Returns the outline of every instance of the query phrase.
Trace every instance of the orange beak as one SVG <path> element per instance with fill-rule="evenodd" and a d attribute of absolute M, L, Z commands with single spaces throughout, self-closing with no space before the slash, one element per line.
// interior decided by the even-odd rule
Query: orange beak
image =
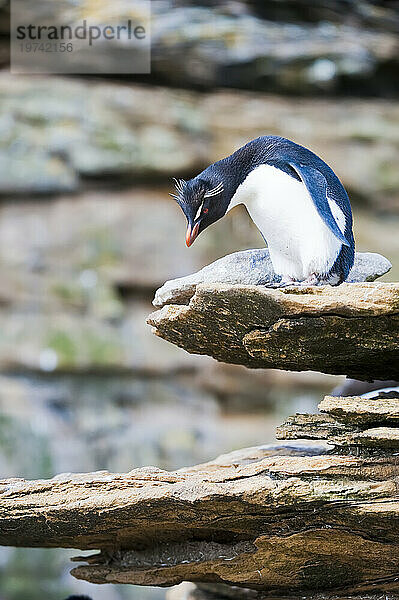
<path fill-rule="evenodd" d="M 186 235 L 186 243 L 187 247 L 190 247 L 195 240 L 198 235 L 199 225 L 198 223 L 194 225 L 193 229 L 191 229 L 191 225 L 188 225 Z"/>

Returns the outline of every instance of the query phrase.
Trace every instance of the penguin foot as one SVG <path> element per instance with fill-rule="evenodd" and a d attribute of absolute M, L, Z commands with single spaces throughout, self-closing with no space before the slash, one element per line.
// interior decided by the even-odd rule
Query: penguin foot
<path fill-rule="evenodd" d="M 305 279 L 305 280 L 301 282 L 301 285 L 306 286 L 316 286 L 323 285 L 323 281 L 314 273 L 310 275 Z"/>
<path fill-rule="evenodd" d="M 289 287 L 296 284 L 291 283 L 283 282 L 285 283 L 279 282 L 275 283 L 267 284 L 266 288 L 267 287 L 273 289 L 279 289 Z"/>
<path fill-rule="evenodd" d="M 302 282 L 295 281 L 294 279 L 288 277 L 284 277 L 278 282 L 276 282 L 268 285 L 268 287 L 271 287 L 275 289 L 284 288 L 293 286 L 297 286 L 302 284 Z"/>
<path fill-rule="evenodd" d="M 325 280 L 321 280 L 317 274 L 314 273 L 310 275 L 304 280 L 298 281 L 288 277 L 283 277 L 280 282 L 270 284 L 267 286 L 275 289 L 279 289 L 289 287 L 299 287 L 320 286 L 326 284 Z"/>
<path fill-rule="evenodd" d="M 315 274 L 311 274 L 311 275 L 306 278 L 306 279 L 299 282 L 294 282 L 290 285 L 297 285 L 295 286 L 305 287 L 322 286 L 327 284 L 326 280 L 324 279 L 319 278 L 319 276 Z"/>

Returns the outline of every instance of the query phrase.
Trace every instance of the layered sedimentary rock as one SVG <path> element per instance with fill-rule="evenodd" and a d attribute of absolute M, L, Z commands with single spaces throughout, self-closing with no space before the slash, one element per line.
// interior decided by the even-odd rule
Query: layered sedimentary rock
<path fill-rule="evenodd" d="M 334 374 L 345 374 L 359 380 L 394 379 L 399 377 L 399 283 L 345 283 L 339 286 L 270 288 L 266 285 L 274 285 L 271 270 L 253 269 L 247 264 L 252 254 L 241 253 L 236 261 L 242 261 L 245 268 L 235 270 L 230 263 L 235 255 L 217 261 L 214 271 L 208 267 L 195 275 L 165 284 L 156 294 L 155 303 L 159 305 L 170 301 L 147 319 L 156 334 L 192 353 L 209 355 L 223 362 L 239 364 L 254 368 L 273 368 L 293 370 L 311 370 Z M 245 277 L 261 276 L 265 273 L 270 282 L 260 281 L 263 285 L 244 285 Z M 223 260 L 231 266 L 223 271 Z M 239 283 L 231 283 L 236 273 Z M 260 251 L 253 251 L 255 260 Z"/>
<path fill-rule="evenodd" d="M 369 399 L 358 397 L 334 397 L 328 396 L 318 405 L 323 414 L 298 414 L 288 419 L 282 426 L 277 429 L 277 438 L 282 439 L 309 439 L 326 440 L 328 444 L 346 451 L 370 449 L 393 450 L 399 448 L 399 392 L 397 391 Z"/>
<path fill-rule="evenodd" d="M 277 1 L 265 3 L 237 1 L 232 4 L 227 2 L 194 2 L 165 0 L 153 5 L 151 29 L 152 61 L 152 78 L 170 85 L 208 88 L 221 86 L 273 91 L 280 93 L 317 95 L 330 93 L 376 95 L 398 92 L 395 75 L 398 69 L 397 46 L 398 16 L 392 2 L 383 4 L 365 0 L 360 3 L 337 0 L 327 3 Z M 94 73 L 114 72 L 115 67 L 125 67 L 128 54 L 118 41 L 98 39 L 96 43 L 96 59 L 82 63 Z M 82 6 L 70 0 L 63 0 L 54 12 L 51 0 L 47 0 L 43 5 L 43 14 L 51 14 L 51 23 L 58 24 L 69 23 L 80 24 L 82 19 Z M 112 13 L 108 15 L 110 25 L 125 23 L 132 15 L 129 4 L 121 0 L 118 5 L 118 20 L 113 19 Z M 9 30 L 8 2 L 1 2 L 0 7 L 0 33 L 6 36 Z M 36 11 L 30 13 L 28 3 L 24 11 L 27 23 L 42 24 Z M 146 12 L 137 4 L 133 15 L 137 21 L 146 26 Z M 102 10 L 93 6 L 90 17 L 100 22 L 104 18 Z"/>
<path fill-rule="evenodd" d="M 13 479 L 0 481 L 0 543 L 4 545 L 98 549 L 100 553 L 74 560 L 86 563 L 72 570 L 76 577 L 96 583 L 126 583 L 144 585 L 170 586 L 185 580 L 199 583 L 204 593 L 237 598 L 306 595 L 340 597 L 384 593 L 399 593 L 399 511 L 397 442 L 371 448 L 358 436 L 356 455 L 347 447 L 345 452 L 331 453 L 329 435 L 352 434 L 371 424 L 397 431 L 397 397 L 366 402 L 362 408 L 360 398 L 326 398 L 321 406 L 330 413 L 323 416 L 304 415 L 295 436 L 291 423 L 280 428 L 281 436 L 327 438 L 327 443 L 299 442 L 245 449 L 222 456 L 208 463 L 171 472 L 149 467 L 122 474 L 103 472 L 59 476 L 50 480 L 28 481 Z M 306 418 L 310 427 L 313 419 L 313 435 L 304 427 Z"/>
<path fill-rule="evenodd" d="M 81 190 L 99 179 L 120 185 L 129 182 L 162 180 L 172 185 L 171 177 L 193 176 L 211 163 L 225 156 L 255 137 L 270 134 L 282 135 L 311 148 L 332 166 L 347 188 L 351 198 L 384 210 L 398 211 L 399 180 L 397 175 L 399 127 L 399 110 L 395 102 L 387 100 L 322 100 L 293 98 L 238 91 L 212 92 L 205 94 L 159 87 L 132 86 L 61 78 L 46 78 L 12 77 L 2 72 L 0 79 L 0 118 L 3 128 L 3 135 L 0 141 L 0 194 L 46 194 Z"/>

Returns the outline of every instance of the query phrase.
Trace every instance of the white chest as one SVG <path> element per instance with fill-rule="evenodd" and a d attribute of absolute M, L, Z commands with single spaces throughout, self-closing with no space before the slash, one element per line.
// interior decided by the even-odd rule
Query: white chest
<path fill-rule="evenodd" d="M 304 279 L 314 272 L 322 274 L 330 270 L 341 248 L 341 244 L 326 225 L 320 216 L 304 184 L 278 169 L 268 165 L 261 165 L 252 171 L 246 179 L 238 188 L 231 202 L 229 209 L 238 204 L 244 204 L 255 224 L 267 242 L 274 267 L 277 273 L 300 280 Z M 329 202 L 341 230 L 345 225 L 345 217 L 336 204 Z"/>

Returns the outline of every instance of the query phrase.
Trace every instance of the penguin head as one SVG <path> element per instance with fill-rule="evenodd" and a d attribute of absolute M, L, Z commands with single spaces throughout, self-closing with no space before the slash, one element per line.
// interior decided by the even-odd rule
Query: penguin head
<path fill-rule="evenodd" d="M 218 220 L 226 213 L 229 203 L 226 199 L 223 183 L 212 178 L 206 177 L 200 175 L 188 181 L 175 179 L 176 190 L 176 194 L 170 194 L 177 202 L 185 214 L 187 221 L 186 243 L 188 247 L 192 245 L 197 236 L 210 225 Z"/>

